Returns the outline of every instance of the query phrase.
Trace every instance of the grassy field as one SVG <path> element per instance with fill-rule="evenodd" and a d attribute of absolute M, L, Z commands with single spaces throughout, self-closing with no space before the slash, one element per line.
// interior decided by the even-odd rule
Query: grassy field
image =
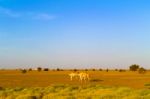
<path fill-rule="evenodd" d="M 75 86 L 67 85 L 52 85 L 54 86 L 45 87 L 41 88 L 43 87 L 23 88 L 11 88 L 1 89 L 0 92 L 0 99 L 150 99 L 150 90 L 146 89 L 139 89 L 137 90 L 129 88 L 123 87 L 106 87 L 98 85 L 84 86 L 85 87 L 81 86 L 73 85 Z"/>
<path fill-rule="evenodd" d="M 141 88 L 145 88 L 145 84 L 150 83 L 150 73 L 148 70 L 146 74 L 139 74 L 138 72 L 126 71 L 127 72 L 111 71 L 108 72 L 104 71 L 88 71 L 86 72 L 90 74 L 90 81 L 85 83 L 82 83 L 77 80 L 71 81 L 68 75 L 68 74 L 72 72 L 73 71 L 40 71 L 42 72 L 34 71 L 29 71 L 25 74 L 22 73 L 18 70 L 1 70 L 0 73 L 0 87 L 38 87 L 45 87 L 56 84 L 60 84 L 77 85 L 89 85 L 94 84 L 110 86 L 115 86 L 128 87 L 137 89 Z"/>
<path fill-rule="evenodd" d="M 148 71 L 144 74 L 140 74 L 137 72 L 127 71 L 123 72 L 115 71 L 87 71 L 87 72 L 90 76 L 90 81 L 81 83 L 76 78 L 72 81 L 70 81 L 68 74 L 72 72 L 73 71 L 40 71 L 42 72 L 34 71 L 28 71 L 28 72 L 24 74 L 19 70 L 0 70 L 0 99 L 150 99 L 150 71 Z"/>

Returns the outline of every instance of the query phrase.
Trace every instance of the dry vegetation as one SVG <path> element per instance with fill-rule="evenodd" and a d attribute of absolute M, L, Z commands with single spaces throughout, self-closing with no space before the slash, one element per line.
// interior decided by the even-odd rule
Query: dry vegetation
<path fill-rule="evenodd" d="M 11 88 L 1 89 L 0 92 L 0 99 L 150 99 L 150 90 L 146 89 L 141 90 L 143 89 L 137 90 L 133 89 L 124 87 L 106 87 L 98 85 L 85 86 L 81 86 L 73 85 L 75 86 L 65 85 L 52 85 L 54 86 L 46 87 L 42 87 L 24 88 Z"/>
<path fill-rule="evenodd" d="M 19 70 L 0 70 L 0 87 L 45 87 L 49 86 L 53 84 L 60 84 L 79 85 L 86 85 L 97 84 L 111 86 L 123 86 L 133 88 L 145 88 L 145 86 L 143 86 L 147 83 L 150 83 L 150 71 L 148 71 L 144 74 L 139 74 L 139 72 L 137 71 L 124 71 L 120 70 L 116 71 L 110 71 L 109 69 L 108 73 L 106 70 L 100 71 L 102 70 L 95 70 L 85 71 L 84 69 L 84 72 L 86 72 L 90 74 L 90 81 L 85 83 L 82 83 L 76 80 L 72 81 L 70 81 L 68 74 L 74 71 L 65 71 L 67 70 L 61 71 L 39 71 L 27 71 L 27 73 L 23 73 Z"/>
<path fill-rule="evenodd" d="M 52 70 L 46 69 L 48 68 L 41 70 L 40 68 L 37 70 L 28 69 L 16 70 L 0 70 L 0 99 L 150 99 L 150 71 L 143 72 L 141 73 L 138 71 L 132 71 L 120 69 L 111 70 L 107 69 L 106 70 L 98 69 L 99 70 L 93 69 L 89 70 L 87 69 L 80 71 L 76 69 L 72 70 L 64 70 L 60 69 Z M 90 76 L 90 81 L 81 83 L 81 82 L 76 79 L 72 80 L 71 82 L 68 74 L 72 72 L 87 72 Z"/>

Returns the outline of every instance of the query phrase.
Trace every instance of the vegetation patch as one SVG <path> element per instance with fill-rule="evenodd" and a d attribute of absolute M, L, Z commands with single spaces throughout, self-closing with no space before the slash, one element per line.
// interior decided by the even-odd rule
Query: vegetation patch
<path fill-rule="evenodd" d="M 107 87 L 99 85 L 92 85 L 81 87 L 83 86 L 78 86 L 64 85 L 60 84 L 62 85 L 54 85 L 47 87 L 42 87 L 24 88 L 5 88 L 1 90 L 0 91 L 0 99 L 149 99 L 150 97 L 150 91 L 147 89 L 133 89 L 125 87 Z"/>

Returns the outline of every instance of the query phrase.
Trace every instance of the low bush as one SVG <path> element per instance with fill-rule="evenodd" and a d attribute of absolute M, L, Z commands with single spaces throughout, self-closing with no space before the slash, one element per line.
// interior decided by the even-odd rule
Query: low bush
<path fill-rule="evenodd" d="M 42 71 L 42 69 L 43 68 L 39 67 L 38 66 L 37 71 L 41 72 L 39 71 Z"/>
<path fill-rule="evenodd" d="M 49 71 L 49 69 L 48 68 L 44 68 L 43 71 Z"/>
<path fill-rule="evenodd" d="M 28 72 L 26 71 L 28 70 L 24 69 L 20 71 L 24 74 Z"/>
<path fill-rule="evenodd" d="M 119 69 L 119 72 L 125 72 L 127 70 L 121 69 Z"/>
<path fill-rule="evenodd" d="M 103 69 L 99 69 L 99 71 L 103 71 Z"/>
<path fill-rule="evenodd" d="M 142 66 L 141 69 L 140 67 L 138 71 L 141 75 L 142 74 L 146 73 L 146 68 L 145 70 Z"/>

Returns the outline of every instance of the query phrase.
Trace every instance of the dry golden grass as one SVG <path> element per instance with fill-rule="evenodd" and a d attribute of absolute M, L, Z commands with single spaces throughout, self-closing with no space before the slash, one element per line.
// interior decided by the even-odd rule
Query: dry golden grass
<path fill-rule="evenodd" d="M 146 83 L 150 83 L 150 71 L 146 71 L 148 72 L 145 74 L 140 74 L 137 72 L 125 71 L 127 72 L 111 71 L 108 72 L 104 71 L 87 71 L 90 75 L 91 80 L 89 82 L 83 83 L 80 82 L 76 80 L 72 81 L 70 81 L 68 74 L 73 71 L 40 71 L 42 72 L 34 71 L 29 71 L 25 74 L 21 73 L 21 71 L 13 70 L 0 70 L 0 87 L 44 87 L 57 84 L 65 84 L 78 85 L 82 85 L 97 84 L 111 86 L 124 86 L 134 88 L 144 88 L 144 86 Z"/>
<path fill-rule="evenodd" d="M 150 99 L 150 90 L 148 89 L 140 89 L 136 90 L 131 88 L 121 87 L 107 87 L 98 85 L 84 86 L 80 86 L 62 85 L 52 85 L 54 86 L 44 87 L 45 88 L 41 87 L 23 88 L 4 88 L 0 90 L 0 99 Z"/>

